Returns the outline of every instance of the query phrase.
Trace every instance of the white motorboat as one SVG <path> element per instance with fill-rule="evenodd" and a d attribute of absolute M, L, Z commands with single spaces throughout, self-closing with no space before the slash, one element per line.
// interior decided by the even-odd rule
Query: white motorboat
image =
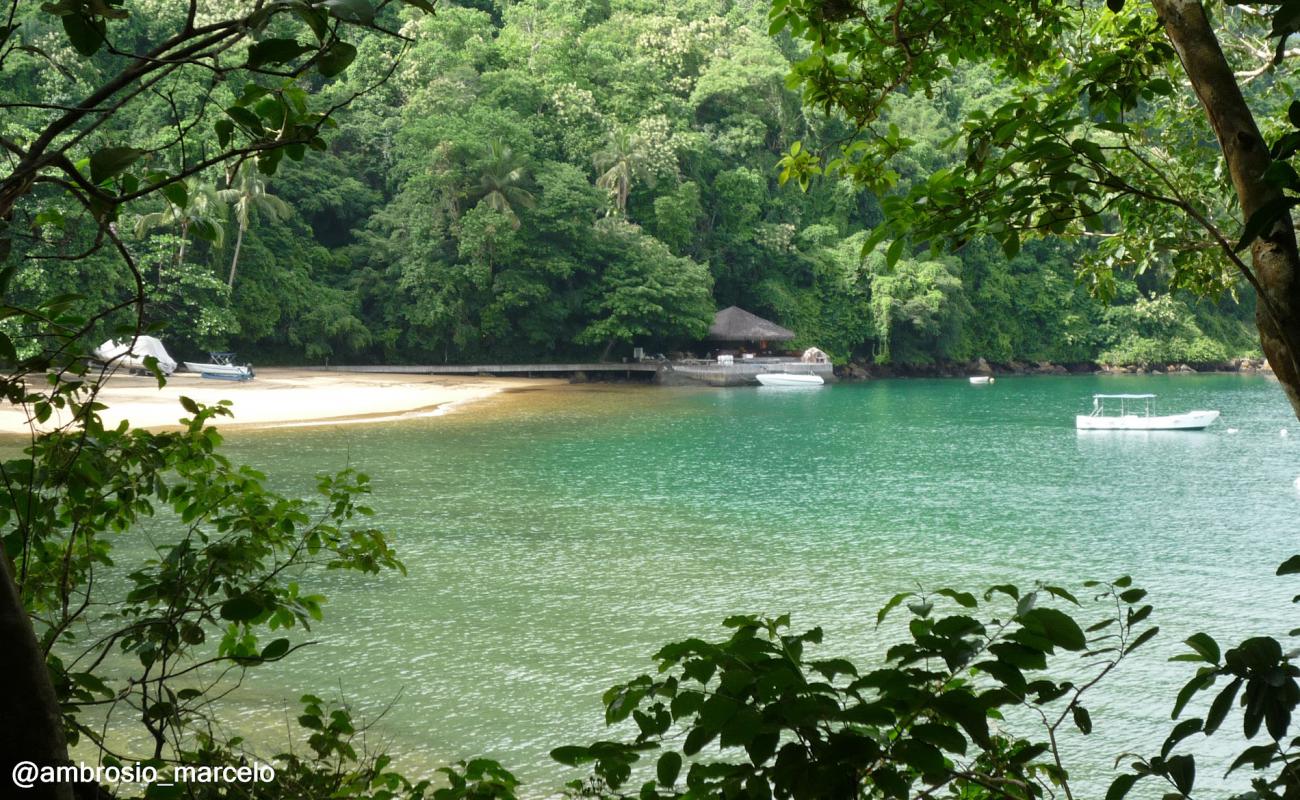
<path fill-rule="evenodd" d="M 782 372 L 780 373 L 758 373 L 755 377 L 762 386 L 775 387 L 808 387 L 824 385 L 824 381 L 821 376 L 814 374 L 805 374 Z"/>
<path fill-rule="evenodd" d="M 1095 394 L 1093 398 L 1093 409 L 1090 415 L 1077 415 L 1075 427 L 1079 430 L 1133 430 L 1146 431 L 1169 430 L 1204 430 L 1221 415 L 1218 410 L 1199 410 L 1170 415 L 1151 415 L 1152 401 L 1157 397 L 1153 394 Z M 1111 408 L 1118 402 L 1119 408 L 1118 415 L 1107 413 L 1106 402 L 1111 400 Z M 1141 414 L 1136 410 L 1140 404 Z"/>
<path fill-rule="evenodd" d="M 975 385 L 986 385 L 994 383 L 994 378 L 990 376 L 971 376 L 969 379 L 970 384 Z"/>
<path fill-rule="evenodd" d="M 182 362 L 187 371 L 198 373 L 204 378 L 226 380 L 244 381 L 253 379 L 254 373 L 251 365 L 240 365 L 233 363 L 234 353 L 215 353 L 210 353 L 211 362 Z"/>

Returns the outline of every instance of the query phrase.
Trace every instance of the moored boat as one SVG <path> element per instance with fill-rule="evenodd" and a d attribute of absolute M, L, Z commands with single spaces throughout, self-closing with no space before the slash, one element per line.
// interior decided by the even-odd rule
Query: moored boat
<path fill-rule="evenodd" d="M 990 376 L 971 376 L 969 379 L 970 384 L 975 385 L 986 385 L 994 383 L 994 378 Z"/>
<path fill-rule="evenodd" d="M 209 354 L 212 362 L 182 362 L 187 371 L 199 373 L 203 378 L 226 380 L 244 381 L 253 379 L 254 373 L 250 364 L 241 365 L 233 363 L 235 353 L 222 353 L 214 352 Z"/>
<path fill-rule="evenodd" d="M 1153 394 L 1095 394 L 1093 398 L 1092 414 L 1076 416 L 1076 429 L 1081 430 L 1133 430 L 1146 431 L 1169 430 L 1203 430 L 1215 421 L 1221 414 L 1216 410 L 1197 410 L 1169 415 L 1151 415 L 1152 401 L 1157 397 Z M 1106 414 L 1106 404 L 1108 400 L 1119 404 L 1119 415 Z M 1141 403 L 1142 413 L 1137 413 L 1134 407 Z"/>
<path fill-rule="evenodd" d="M 824 384 L 823 378 L 815 374 L 803 374 L 782 372 L 780 373 L 759 373 L 754 377 L 762 386 L 775 387 L 805 387 L 820 386 Z"/>

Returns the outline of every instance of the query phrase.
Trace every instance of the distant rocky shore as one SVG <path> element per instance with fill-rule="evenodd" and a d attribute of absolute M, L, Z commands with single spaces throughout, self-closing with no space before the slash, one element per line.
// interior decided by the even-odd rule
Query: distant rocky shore
<path fill-rule="evenodd" d="M 991 363 L 981 358 L 970 362 L 951 362 L 926 365 L 885 365 L 853 361 L 836 369 L 836 375 L 847 380 L 899 377 L 945 377 L 1023 375 L 1114 374 L 1243 373 L 1260 373 L 1271 374 L 1272 370 L 1267 361 L 1261 358 L 1241 358 L 1215 363 L 1187 363 L 1108 365 L 1086 362 L 1060 364 L 1049 362 L 1025 362 Z"/>

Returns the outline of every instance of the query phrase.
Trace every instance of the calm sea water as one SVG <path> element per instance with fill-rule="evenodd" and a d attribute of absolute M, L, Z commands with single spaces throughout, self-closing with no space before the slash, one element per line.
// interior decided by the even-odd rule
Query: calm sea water
<path fill-rule="evenodd" d="M 295 714 L 294 698 L 306 691 L 344 696 L 365 715 L 392 705 L 375 730 L 413 773 L 480 753 L 498 758 L 540 793 L 576 776 L 548 760 L 550 748 L 605 735 L 599 698 L 605 687 L 646 671 L 659 644 L 692 635 L 725 635 L 717 623 L 732 612 L 792 613 L 796 626 L 825 626 L 824 652 L 869 661 L 889 638 L 874 629 L 875 611 L 891 594 L 920 584 L 978 590 L 994 582 L 1042 579 L 1065 584 L 1129 574 L 1150 591 L 1162 632 L 1091 703 L 1097 732 L 1072 746 L 1071 768 L 1095 786 L 1108 782 L 1114 756 L 1128 749 L 1156 750 L 1168 729 L 1173 694 L 1191 672 L 1167 661 L 1187 635 L 1202 629 L 1231 642 L 1248 633 L 1286 633 L 1296 616 L 1289 600 L 1300 587 L 1271 575 L 1279 561 L 1300 549 L 1297 528 L 1300 429 L 1274 381 L 1244 376 L 1000 378 L 994 386 L 972 387 L 964 381 L 883 381 L 813 390 L 675 390 L 644 387 L 574 387 L 489 403 L 462 414 L 400 424 L 231 433 L 231 455 L 270 473 L 281 490 L 305 492 L 310 474 L 351 464 L 374 476 L 375 505 L 409 569 L 408 578 L 329 575 L 322 586 L 331 599 L 314 648 L 250 681 L 241 696 L 242 724 L 253 730 Z M 1094 392 L 1157 392 L 1165 411 L 1220 408 L 1224 417 L 1204 434 L 1078 434 L 1072 424 Z"/>

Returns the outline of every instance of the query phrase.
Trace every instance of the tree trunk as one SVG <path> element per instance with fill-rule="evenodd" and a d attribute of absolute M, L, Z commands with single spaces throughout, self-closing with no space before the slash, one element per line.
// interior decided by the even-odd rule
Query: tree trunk
<path fill-rule="evenodd" d="M 0 551 L 0 643 L 0 671 L 5 677 L 0 682 L 0 778 L 0 787 L 6 787 L 0 795 L 11 796 L 10 792 L 32 800 L 69 800 L 74 796 L 71 784 L 43 784 L 34 782 L 31 789 L 17 789 L 12 782 L 14 766 L 25 761 L 40 766 L 55 766 L 69 762 L 59 706 L 40 645 L 20 598 L 10 567 L 9 556 Z"/>
<path fill-rule="evenodd" d="M 184 222 L 181 226 L 180 241 L 177 253 L 175 265 L 178 269 L 183 262 L 187 246 L 189 222 Z"/>
<path fill-rule="evenodd" d="M 1271 162 L 1269 151 L 1199 0 L 1151 0 L 1220 144 L 1245 222 L 1259 209 L 1282 198 L 1282 190 L 1263 181 L 1263 174 Z M 1288 212 L 1251 246 L 1252 271 L 1258 295 L 1257 320 L 1263 350 L 1297 414 L 1300 418 L 1300 307 L 1300 262 L 1295 231 Z"/>
<path fill-rule="evenodd" d="M 244 234 L 245 228 L 241 225 L 238 230 L 237 237 L 233 254 L 230 271 L 228 279 L 228 288 L 233 290 L 233 283 L 235 279 L 238 261 L 242 244 L 242 239 Z"/>

